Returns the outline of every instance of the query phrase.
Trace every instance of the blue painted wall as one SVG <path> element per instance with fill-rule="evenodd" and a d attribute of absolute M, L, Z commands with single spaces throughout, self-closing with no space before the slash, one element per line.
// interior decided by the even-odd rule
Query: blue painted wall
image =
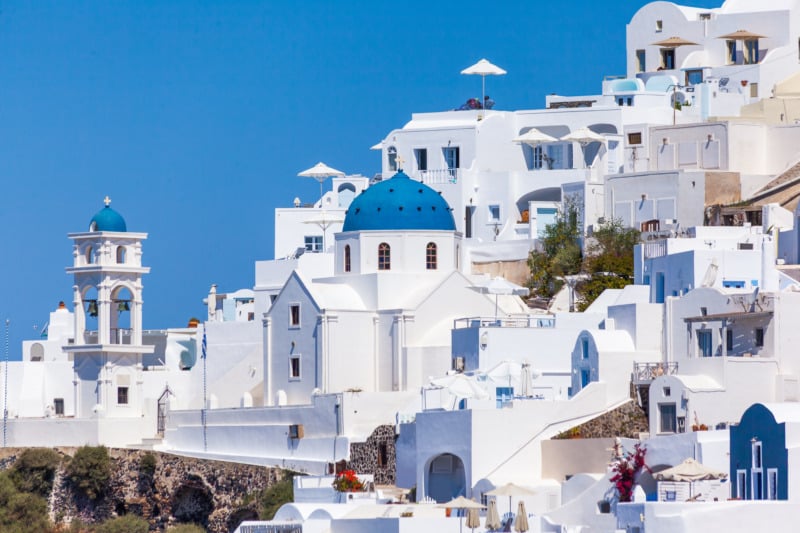
<path fill-rule="evenodd" d="M 755 404 L 745 411 L 739 424 L 730 427 L 730 470 L 731 496 L 741 499 L 752 499 L 752 481 L 751 477 L 752 457 L 752 438 L 762 442 L 763 494 L 767 498 L 767 473 L 770 468 L 778 468 L 777 499 L 782 500 L 788 500 L 788 455 L 785 442 L 785 424 L 777 423 L 771 411 L 762 404 Z M 746 469 L 747 489 L 747 495 L 738 494 L 737 470 Z"/>

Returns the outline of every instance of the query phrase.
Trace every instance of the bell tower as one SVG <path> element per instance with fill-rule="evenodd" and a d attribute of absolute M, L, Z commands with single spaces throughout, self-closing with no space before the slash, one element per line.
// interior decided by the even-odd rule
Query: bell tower
<path fill-rule="evenodd" d="M 91 220 L 87 232 L 71 233 L 67 236 L 73 240 L 73 265 L 65 270 L 73 276 L 73 299 L 75 318 L 74 343 L 64 348 L 73 356 L 76 416 L 83 418 L 92 417 L 142 417 L 142 355 L 153 352 L 155 347 L 142 345 L 142 275 L 149 273 L 149 267 L 141 266 L 142 242 L 148 234 L 128 232 L 124 218 L 110 206 L 111 200 L 106 196 L 105 205 Z"/>

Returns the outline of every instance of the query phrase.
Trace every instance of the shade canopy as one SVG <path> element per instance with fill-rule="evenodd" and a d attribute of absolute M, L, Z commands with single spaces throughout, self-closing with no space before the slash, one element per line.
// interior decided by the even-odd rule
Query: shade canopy
<path fill-rule="evenodd" d="M 766 38 L 765 36 L 751 32 L 747 30 L 740 29 L 735 32 L 717 37 L 717 38 L 721 39 L 732 40 L 746 40 Z"/>
<path fill-rule="evenodd" d="M 606 143 L 606 138 L 602 135 L 597 133 L 585 127 L 581 127 L 560 138 L 560 140 L 570 142 L 577 142 L 584 145 L 594 142 L 599 142 Z"/>
<path fill-rule="evenodd" d="M 321 161 L 314 166 L 299 173 L 298 176 L 305 177 L 311 177 L 323 181 L 329 177 L 338 176 L 345 176 L 344 172 L 338 170 L 328 166 Z"/>
<path fill-rule="evenodd" d="M 501 277 L 495 277 L 486 284 L 479 287 L 480 292 L 497 295 L 514 295 L 525 296 L 529 294 L 529 289 L 509 281 Z"/>
<path fill-rule="evenodd" d="M 443 508 L 466 509 L 483 509 L 486 507 L 478 503 L 473 500 L 468 499 L 463 496 L 459 496 L 445 503 L 439 505 L 436 507 Z"/>
<path fill-rule="evenodd" d="M 680 464 L 673 467 L 654 474 L 655 479 L 661 481 L 679 481 L 686 482 L 703 480 L 726 479 L 728 474 L 708 468 L 691 458 L 688 458 Z"/>
<path fill-rule="evenodd" d="M 479 75 L 483 76 L 490 75 L 503 75 L 507 74 L 507 71 L 497 66 L 485 59 L 480 59 L 478 62 L 467 68 L 461 71 L 461 74 L 468 75 Z"/>
<path fill-rule="evenodd" d="M 699 44 L 677 36 L 673 36 L 669 38 L 661 41 L 652 43 L 652 45 L 668 48 L 683 46 L 696 46 Z"/>
<path fill-rule="evenodd" d="M 534 495 L 537 493 L 513 483 L 508 483 L 485 493 L 489 495 L 500 496 L 529 496 Z"/>
<path fill-rule="evenodd" d="M 530 130 L 513 139 L 513 142 L 518 143 L 527 144 L 533 146 L 537 146 L 543 143 L 557 142 L 558 139 L 542 132 L 535 128 L 531 128 Z"/>
<path fill-rule="evenodd" d="M 334 213 L 323 211 L 321 211 L 302 222 L 306 224 L 315 224 L 325 229 L 331 225 L 337 223 L 342 223 L 344 219 L 343 215 L 339 213 Z"/>
<path fill-rule="evenodd" d="M 488 393 L 476 382 L 474 378 L 461 374 L 455 374 L 431 380 L 431 385 L 441 388 L 446 389 L 449 393 L 458 398 L 467 398 L 484 399 L 488 397 Z"/>

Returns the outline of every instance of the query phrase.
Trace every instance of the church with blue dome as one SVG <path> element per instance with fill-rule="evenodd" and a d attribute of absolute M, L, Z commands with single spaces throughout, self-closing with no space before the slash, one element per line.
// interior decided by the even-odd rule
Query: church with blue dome
<path fill-rule="evenodd" d="M 450 272 L 459 268 L 461 249 L 461 234 L 457 232 L 451 208 L 438 192 L 421 182 L 412 180 L 401 170 L 391 178 L 378 183 L 365 190 L 353 200 L 347 211 L 342 231 L 336 235 L 335 258 L 335 271 L 337 275 L 399 272 L 416 274 Z"/>

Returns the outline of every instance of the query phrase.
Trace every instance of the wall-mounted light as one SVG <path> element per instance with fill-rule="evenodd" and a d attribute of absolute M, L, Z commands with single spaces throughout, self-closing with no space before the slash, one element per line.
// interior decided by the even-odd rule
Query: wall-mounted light
<path fill-rule="evenodd" d="M 643 201 L 647 199 L 647 194 L 641 194 L 641 200 Z"/>
<path fill-rule="evenodd" d="M 662 143 L 663 145 L 667 145 L 669 141 L 669 139 L 665 137 L 666 138 L 662 138 Z"/>
<path fill-rule="evenodd" d="M 708 134 L 707 136 L 707 140 L 710 142 L 714 139 L 713 134 Z"/>

